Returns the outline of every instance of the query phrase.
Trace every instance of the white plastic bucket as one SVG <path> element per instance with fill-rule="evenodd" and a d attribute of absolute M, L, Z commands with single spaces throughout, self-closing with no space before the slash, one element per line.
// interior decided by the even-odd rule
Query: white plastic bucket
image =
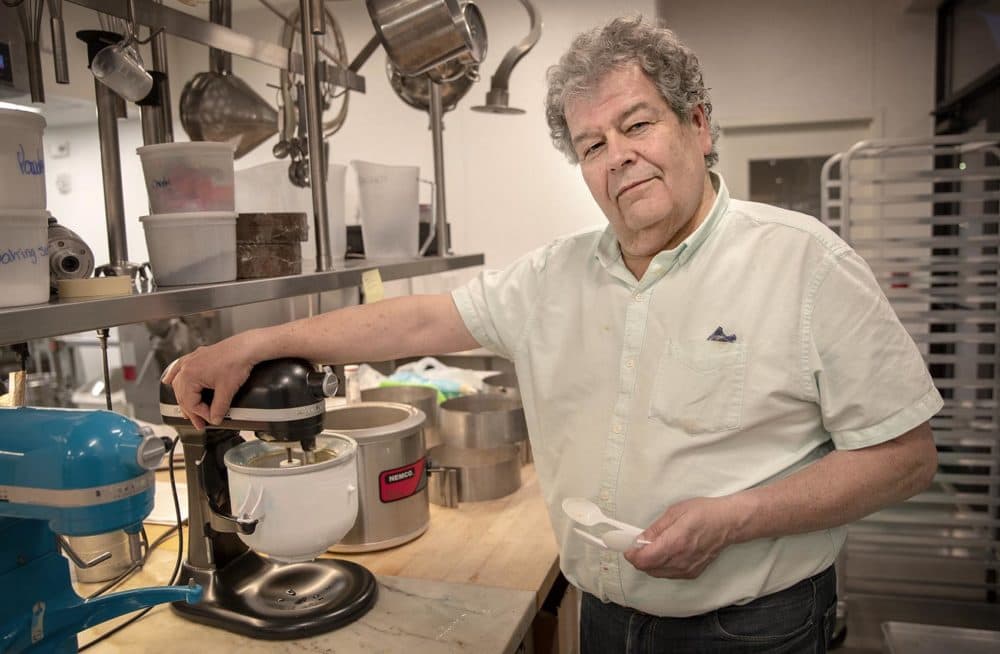
<path fill-rule="evenodd" d="M 42 136 L 46 123 L 41 115 L 26 110 L 0 109 L 0 209 L 17 209 L 44 210 L 46 206 L 44 154 Z"/>
<path fill-rule="evenodd" d="M 234 193 L 234 146 L 228 143 L 208 142 L 159 143 L 140 147 L 136 150 L 141 160 L 148 195 L 151 215 L 187 212 L 231 212 L 235 210 Z"/>
<path fill-rule="evenodd" d="M 411 258 L 418 256 L 419 202 L 419 167 L 386 165 L 354 160 L 351 164 L 357 172 L 362 235 L 366 258 Z"/>
<path fill-rule="evenodd" d="M 0 287 L 3 291 L 0 295 L 0 307 L 19 306 L 47 302 L 49 298 L 48 212 L 22 209 L 18 210 L 0 209 Z"/>
<path fill-rule="evenodd" d="M 236 171 L 235 176 L 235 210 L 240 213 L 303 212 L 309 216 L 310 237 L 307 245 L 303 245 L 303 254 L 311 258 L 315 252 L 313 210 L 311 190 L 293 185 L 288 176 L 288 162 L 279 161 L 259 165 Z M 346 165 L 330 164 L 327 178 L 328 228 L 330 236 L 330 251 L 334 260 L 343 261 L 346 252 L 345 193 Z"/>
<path fill-rule="evenodd" d="M 195 213 L 161 214 L 141 217 L 154 280 L 158 286 L 188 285 L 236 280 L 236 214 L 231 212 L 202 212 Z"/>

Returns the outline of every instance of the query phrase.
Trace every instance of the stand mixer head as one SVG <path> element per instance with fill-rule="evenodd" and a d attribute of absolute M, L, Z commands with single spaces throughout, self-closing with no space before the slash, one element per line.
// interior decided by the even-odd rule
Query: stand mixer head
<path fill-rule="evenodd" d="M 77 597 L 70 582 L 69 563 L 60 553 L 60 548 L 78 560 L 62 536 L 88 536 L 123 529 L 131 536 L 133 558 L 139 558 L 138 535 L 142 521 L 153 508 L 154 472 L 164 453 L 164 442 L 125 417 L 109 412 L 19 407 L 0 409 L 0 587 L 6 590 L 0 596 L 0 651 L 76 652 L 76 633 L 98 623 L 141 608 L 171 601 L 197 602 L 203 590 L 198 586 L 153 588 L 110 594 L 91 601 Z"/>
<path fill-rule="evenodd" d="M 290 639 L 313 635 L 341 627 L 363 616 L 375 603 L 378 586 L 371 572 L 352 562 L 314 558 L 345 535 L 355 521 L 357 506 L 356 444 L 346 436 L 322 437 L 325 397 L 336 392 L 337 381 L 332 372 L 321 372 L 302 359 L 278 359 L 257 364 L 236 394 L 222 423 L 197 431 L 183 415 L 171 387 L 161 383 L 160 399 L 163 421 L 177 428 L 184 448 L 189 508 L 189 544 L 182 574 L 206 587 L 205 597 L 196 607 L 175 602 L 173 609 L 184 618 L 257 638 Z M 238 432 L 253 431 L 259 440 L 244 441 Z M 202 399 L 210 404 L 212 397 L 204 392 Z"/>

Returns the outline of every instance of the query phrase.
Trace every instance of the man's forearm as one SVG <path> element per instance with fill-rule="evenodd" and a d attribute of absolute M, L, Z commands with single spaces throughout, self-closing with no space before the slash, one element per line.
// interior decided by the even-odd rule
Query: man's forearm
<path fill-rule="evenodd" d="M 732 496 L 737 514 L 737 527 L 732 535 L 732 543 L 826 529 L 848 523 L 922 491 L 930 484 L 937 467 L 937 456 L 929 425 L 924 424 L 893 440 L 876 446 L 854 450 L 838 450 L 793 475 L 763 487 L 754 488 Z"/>
<path fill-rule="evenodd" d="M 238 337 L 254 362 L 286 356 L 301 357 L 318 363 L 339 363 L 363 361 L 377 361 L 416 355 L 445 353 L 479 347 L 468 331 L 450 296 L 443 294 L 411 296 L 389 299 L 374 304 L 351 307 L 273 327 L 247 331 Z"/>

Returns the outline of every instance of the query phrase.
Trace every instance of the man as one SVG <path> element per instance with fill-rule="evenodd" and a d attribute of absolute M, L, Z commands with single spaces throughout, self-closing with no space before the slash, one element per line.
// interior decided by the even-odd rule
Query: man
<path fill-rule="evenodd" d="M 722 178 L 708 170 L 717 159 L 710 104 L 696 57 L 669 32 L 634 19 L 619 19 L 579 37 L 550 73 L 546 112 L 555 144 L 580 166 L 585 183 L 610 222 L 607 228 L 569 236 L 531 253 L 501 272 L 487 272 L 450 295 L 408 297 L 338 311 L 278 327 L 248 332 L 181 359 L 167 377 L 195 425 L 220 419 L 233 393 L 256 361 L 291 355 L 327 362 L 359 361 L 485 347 L 511 359 L 516 367 L 539 477 L 560 547 L 561 566 L 568 579 L 584 591 L 580 637 L 585 652 L 824 652 L 836 605 L 833 563 L 845 537 L 844 524 L 923 490 L 936 471 L 936 452 L 927 420 L 943 406 L 917 349 L 894 315 L 867 266 L 849 247 L 812 217 L 730 199 Z M 573 532 L 560 503 L 572 495 L 593 498 L 608 515 L 643 527 L 648 544 L 621 554 L 596 548 Z M 212 407 L 199 403 L 204 386 L 217 389 Z"/>

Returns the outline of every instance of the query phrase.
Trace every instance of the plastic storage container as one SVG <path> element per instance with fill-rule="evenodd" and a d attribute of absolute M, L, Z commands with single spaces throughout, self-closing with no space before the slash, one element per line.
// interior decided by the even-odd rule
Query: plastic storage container
<path fill-rule="evenodd" d="M 309 238 L 303 248 L 304 257 L 313 258 L 315 250 L 312 233 L 314 224 L 311 189 L 296 186 L 289 181 L 287 161 L 277 161 L 238 170 L 235 175 L 236 210 L 241 213 L 305 212 L 308 217 Z M 327 181 L 328 229 L 330 241 L 330 250 L 333 260 L 343 261 L 347 247 L 345 208 L 346 165 L 329 164 Z"/>
<path fill-rule="evenodd" d="M 161 214 L 141 217 L 155 282 L 159 286 L 186 285 L 236 280 L 236 214 L 227 212 L 199 212 L 195 213 Z"/>
<path fill-rule="evenodd" d="M 419 254 L 419 168 L 415 166 L 403 166 L 385 165 L 355 160 L 351 162 L 357 173 L 362 236 L 366 258 L 412 258 Z"/>
<path fill-rule="evenodd" d="M 19 306 L 47 302 L 49 298 L 48 212 L 41 210 L 20 210 L 0 209 L 0 287 L 3 291 L 0 295 L 0 307 Z"/>
<path fill-rule="evenodd" d="M 47 121 L 39 114 L 24 110 L 0 109 L 0 209 L 19 209 L 44 210 L 46 206 L 44 154 L 42 136 Z"/>
<path fill-rule="evenodd" d="M 142 165 L 149 200 L 150 210 L 153 215 L 186 212 L 231 212 L 235 210 L 234 187 L 234 146 L 228 143 L 206 142 L 185 142 L 148 145 L 137 149 Z"/>

